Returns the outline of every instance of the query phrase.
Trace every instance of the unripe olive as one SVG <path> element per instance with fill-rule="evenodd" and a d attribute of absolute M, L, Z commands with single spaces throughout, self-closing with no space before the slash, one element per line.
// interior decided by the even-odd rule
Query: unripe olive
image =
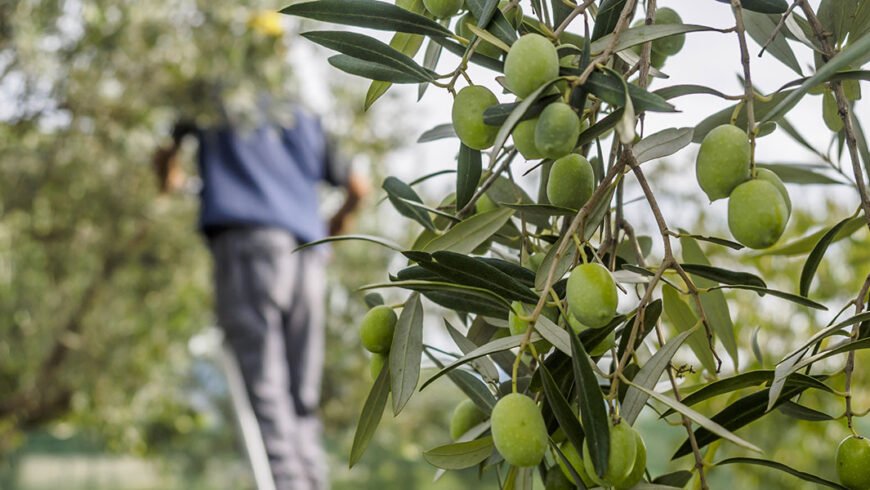
<path fill-rule="evenodd" d="M 476 18 L 469 12 L 460 18 L 459 22 L 457 24 L 457 34 L 462 37 L 470 40 L 474 33 L 469 27 L 469 25 L 477 25 L 478 19 Z M 502 50 L 490 43 L 481 39 L 476 48 L 475 52 L 482 55 L 493 58 L 498 58 L 502 55 Z"/>
<path fill-rule="evenodd" d="M 394 329 L 398 319 L 394 311 L 390 307 L 383 305 L 379 305 L 369 310 L 363 318 L 360 327 L 360 337 L 364 348 L 371 352 L 381 354 L 385 354 L 389 351 L 392 340 Z"/>
<path fill-rule="evenodd" d="M 426 8 L 431 14 L 437 18 L 448 18 L 457 14 L 463 4 L 464 0 L 422 0 Z"/>
<path fill-rule="evenodd" d="M 396 0 L 395 4 L 403 9 L 408 10 L 414 12 L 419 12 L 426 8 L 422 0 Z"/>
<path fill-rule="evenodd" d="M 615 331 L 611 330 L 609 334 L 589 351 L 589 355 L 593 357 L 597 357 L 601 356 L 615 345 Z M 576 319 L 573 314 L 569 311 L 567 321 L 568 324 L 574 332 L 578 335 L 589 328 Z"/>
<path fill-rule="evenodd" d="M 644 441 L 637 430 L 631 429 L 634 433 L 636 441 L 636 454 L 634 464 L 631 471 L 627 477 L 613 483 L 617 490 L 626 490 L 630 489 L 639 483 L 644 477 L 646 467 L 647 453 Z"/>
<path fill-rule="evenodd" d="M 756 168 L 756 178 L 762 180 L 768 181 L 777 187 L 786 203 L 789 214 L 789 216 L 792 208 L 792 203 L 787 189 L 778 175 L 769 169 L 761 168 Z"/>
<path fill-rule="evenodd" d="M 555 102 L 548 105 L 539 116 L 535 129 L 535 145 L 545 157 L 555 159 L 559 158 L 568 154 L 575 148 L 581 129 L 580 119 L 569 105 L 561 102 Z"/>
<path fill-rule="evenodd" d="M 548 444 L 548 434 L 544 420 L 539 408 L 533 400 L 527 396 L 519 393 L 512 393 L 505 396 L 498 401 L 493 409 L 491 416 L 491 429 L 494 445 L 499 452 L 509 464 L 519 467 L 529 467 L 538 465 L 543 458 Z"/>
<path fill-rule="evenodd" d="M 615 283 L 609 271 L 601 265 L 596 263 L 580 264 L 572 271 L 568 279 L 566 295 L 570 313 L 583 324 L 593 328 L 599 328 L 607 325 L 615 316 L 618 303 L 618 297 Z"/>
<path fill-rule="evenodd" d="M 454 410 L 450 422 L 450 433 L 451 437 L 454 441 L 458 439 L 470 429 L 486 420 L 487 416 L 473 401 L 466 399 L 459 403 Z"/>
<path fill-rule="evenodd" d="M 588 201 L 594 190 L 594 173 L 591 165 L 585 157 L 575 153 L 571 153 L 555 161 L 551 168 L 546 188 L 548 200 L 554 205 L 574 209 L 579 209 Z"/>
<path fill-rule="evenodd" d="M 788 207 L 779 189 L 773 184 L 765 180 L 755 179 L 739 185 L 730 195 L 728 206 L 728 223 L 732 236 L 740 243 L 750 248 L 757 249 L 767 248 L 775 244 L 782 234 L 786 226 L 789 216 Z"/>
<path fill-rule="evenodd" d="M 579 452 L 574 445 L 567 441 L 560 445 L 560 449 L 562 453 L 580 477 L 586 487 L 589 488 L 596 486 L 587 473 Z M 556 456 L 556 460 L 562 472 L 572 484 L 576 485 L 575 481 L 568 467 L 560 457 Z"/>
<path fill-rule="evenodd" d="M 696 161 L 696 174 L 699 185 L 711 201 L 727 197 L 740 184 L 750 179 L 750 145 L 748 137 L 742 129 L 732 125 L 721 125 L 710 131 L 703 140 Z"/>
<path fill-rule="evenodd" d="M 476 213 L 483 213 L 491 211 L 498 209 L 498 205 L 486 194 L 484 194 L 476 201 Z"/>
<path fill-rule="evenodd" d="M 610 447 L 607 467 L 603 477 L 599 477 L 596 473 L 588 447 L 588 442 L 584 442 L 583 453 L 583 459 L 587 475 L 595 482 L 603 486 L 613 486 L 617 482 L 626 479 L 633 468 L 635 462 L 637 450 L 637 441 L 634 430 L 626 422 L 622 422 L 610 427 Z"/>
<path fill-rule="evenodd" d="M 509 22 L 517 29 L 522 23 L 523 19 L 523 11 L 520 5 L 515 5 L 509 12 L 504 12 L 509 3 L 509 0 L 501 0 L 498 5 L 499 9 L 503 12 Z"/>
<path fill-rule="evenodd" d="M 537 273 L 545 258 L 546 254 L 542 252 L 536 252 L 530 255 L 529 254 L 526 264 L 523 265 L 530 270 Z"/>
<path fill-rule="evenodd" d="M 518 335 L 526 333 L 530 325 L 529 321 L 520 318 L 520 315 L 527 315 L 524 309 L 522 303 L 518 301 L 514 301 L 511 305 L 511 310 L 508 319 L 509 328 L 511 335 Z M 538 353 L 548 352 L 552 347 L 551 343 L 542 339 L 533 344 Z M 542 315 L 552 319 L 554 313 L 558 315 L 557 311 L 554 312 L 554 308 L 550 307 L 545 307 L 542 311 Z"/>
<path fill-rule="evenodd" d="M 382 354 L 374 353 L 371 358 L 370 363 L 370 373 L 372 380 L 376 380 L 384 366 L 388 358 L 387 355 Z"/>
<path fill-rule="evenodd" d="M 527 160 L 542 159 L 543 155 L 535 144 L 535 129 L 539 118 L 534 118 L 521 121 L 515 126 L 512 132 L 513 141 L 516 148 L 523 157 Z"/>
<path fill-rule="evenodd" d="M 557 77 L 559 69 L 557 49 L 546 37 L 533 33 L 524 35 L 514 42 L 505 58 L 504 69 L 506 87 L 522 99 L 529 95 L 543 84 Z"/>
<path fill-rule="evenodd" d="M 486 124 L 483 118 L 483 113 L 489 107 L 499 103 L 496 97 L 488 88 L 481 86 L 474 85 L 465 87 L 459 91 L 454 99 L 452 110 L 452 122 L 457 135 L 464 144 L 471 148 L 481 150 L 490 147 L 495 140 L 499 127 Z"/>
<path fill-rule="evenodd" d="M 823 97 L 823 120 L 829 129 L 834 132 L 838 132 L 842 130 L 844 126 L 843 122 L 839 115 L 839 109 L 833 92 L 829 90 L 825 90 Z"/>
<path fill-rule="evenodd" d="M 840 483 L 851 490 L 865 490 L 870 488 L 870 440 L 859 436 L 849 436 L 839 443 L 836 458 L 836 468 Z"/>
<path fill-rule="evenodd" d="M 685 40 L 685 34 L 677 34 L 670 36 L 654 40 L 652 46 L 652 51 L 668 56 L 677 54 L 683 47 Z M 682 24 L 682 19 L 675 10 L 665 7 L 656 9 L 654 16 L 654 24 L 658 25 L 671 24 Z"/>

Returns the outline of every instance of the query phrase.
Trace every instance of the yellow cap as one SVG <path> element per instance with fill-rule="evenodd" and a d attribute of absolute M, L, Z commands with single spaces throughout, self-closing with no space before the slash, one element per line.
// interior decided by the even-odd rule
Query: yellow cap
<path fill-rule="evenodd" d="M 263 35 L 270 37 L 280 37 L 286 32 L 281 22 L 282 18 L 278 12 L 265 10 L 253 13 L 247 23 L 249 28 Z"/>

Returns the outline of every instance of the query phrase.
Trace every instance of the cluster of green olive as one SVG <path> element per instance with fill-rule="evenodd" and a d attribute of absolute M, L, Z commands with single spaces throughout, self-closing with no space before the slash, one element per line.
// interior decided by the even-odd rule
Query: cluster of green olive
<path fill-rule="evenodd" d="M 767 248 L 776 243 L 784 231 L 791 213 L 791 201 L 787 190 L 778 176 L 768 169 L 758 168 L 752 176 L 750 143 L 745 131 L 733 125 L 721 125 L 709 132 L 702 141 L 696 162 L 696 174 L 699 185 L 711 201 L 728 197 L 728 225 L 732 235 L 741 244 L 754 249 Z"/>
<path fill-rule="evenodd" d="M 387 360 L 393 339 L 394 330 L 398 320 L 397 316 L 391 307 L 383 305 L 379 305 L 370 309 L 362 319 L 359 330 L 362 346 L 371 353 L 370 370 L 372 379 L 376 379 Z"/>

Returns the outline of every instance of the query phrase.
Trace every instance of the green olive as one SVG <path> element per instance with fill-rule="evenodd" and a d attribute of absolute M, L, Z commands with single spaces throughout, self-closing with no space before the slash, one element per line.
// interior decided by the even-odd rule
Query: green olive
<path fill-rule="evenodd" d="M 389 351 L 392 341 L 394 329 L 398 319 L 394 311 L 390 307 L 383 305 L 379 305 L 369 310 L 362 320 L 360 327 L 360 337 L 364 348 L 373 353 L 385 354 Z"/>
<path fill-rule="evenodd" d="M 666 37 L 657 39 L 653 41 L 652 50 L 655 52 L 660 53 L 666 56 L 671 56 L 677 54 L 683 48 L 685 41 L 685 34 L 677 34 Z M 653 23 L 657 25 L 676 24 L 682 24 L 682 19 L 675 10 L 665 7 L 656 9 Z"/>
<path fill-rule="evenodd" d="M 526 160 L 534 160 L 544 157 L 535 144 L 535 129 L 538 121 L 538 117 L 521 121 L 514 127 L 512 134 L 515 147 Z"/>
<path fill-rule="evenodd" d="M 732 236 L 740 243 L 750 248 L 761 249 L 769 247 L 776 243 L 782 234 L 789 218 L 788 206 L 779 189 L 773 184 L 765 180 L 755 179 L 739 185 L 730 195 L 728 206 L 728 223 Z"/>
<path fill-rule="evenodd" d="M 466 399 L 459 403 L 454 410 L 450 422 L 450 433 L 451 437 L 454 441 L 458 439 L 469 430 L 486 420 L 487 416 L 473 401 Z"/>
<path fill-rule="evenodd" d="M 574 445 L 566 441 L 559 448 L 566 459 L 570 462 L 571 466 L 577 473 L 587 488 L 595 487 L 594 483 L 587 473 L 579 452 Z M 575 485 L 575 481 L 570 470 L 563 460 L 557 455 L 555 458 L 562 472 L 571 483 Z"/>
<path fill-rule="evenodd" d="M 599 328 L 607 325 L 615 316 L 618 304 L 618 297 L 615 283 L 609 270 L 597 263 L 589 263 L 576 266 L 568 278 L 566 295 L 570 313 L 574 315 L 579 322 L 592 328 Z"/>
<path fill-rule="evenodd" d="M 547 184 L 547 199 L 554 205 L 576 210 L 581 208 L 591 196 L 594 190 L 594 173 L 591 165 L 586 158 L 574 152 L 555 161 L 551 168 Z"/>
<path fill-rule="evenodd" d="M 524 35 L 513 43 L 505 59 L 504 67 L 505 83 L 508 89 L 521 98 L 528 96 L 543 84 L 557 77 L 559 69 L 558 55 L 555 46 L 545 37 L 538 34 L 531 33 Z"/>
<path fill-rule="evenodd" d="M 530 397 L 519 393 L 511 393 L 498 400 L 491 414 L 491 429 L 494 445 L 499 452 L 509 464 L 519 467 L 530 467 L 538 465 L 543 459 L 548 443 L 548 435 L 545 423 L 539 407 Z"/>
<path fill-rule="evenodd" d="M 464 0 L 423 0 L 423 3 L 428 11 L 435 17 L 440 19 L 452 17 L 458 13 L 464 2 Z"/>
<path fill-rule="evenodd" d="M 637 450 L 637 441 L 634 429 L 624 422 L 620 422 L 616 425 L 610 427 L 610 450 L 606 470 L 602 476 L 597 475 L 589 452 L 588 443 L 584 443 L 583 452 L 583 459 L 587 475 L 596 483 L 603 486 L 614 486 L 615 482 L 626 480 L 634 466 Z"/>
<path fill-rule="evenodd" d="M 459 91 L 454 99 L 452 110 L 452 122 L 457 135 L 464 144 L 473 149 L 482 150 L 491 146 L 495 140 L 499 127 L 486 124 L 483 118 L 484 111 L 489 107 L 498 104 L 496 96 L 486 87 L 475 85 L 465 87 Z"/>
<path fill-rule="evenodd" d="M 619 490 L 627 490 L 632 488 L 640 482 L 643 478 L 645 473 L 647 457 L 647 453 L 644 441 L 638 432 L 633 429 L 636 440 L 636 454 L 634 463 L 631 471 L 627 477 L 621 480 L 614 482 L 614 486 Z"/>
<path fill-rule="evenodd" d="M 870 488 L 870 440 L 859 436 L 849 436 L 840 443 L 837 450 L 836 459 L 836 469 L 840 482 L 845 486 L 851 490 L 865 490 Z"/>
<path fill-rule="evenodd" d="M 790 215 L 792 207 L 792 203 L 787 189 L 778 175 L 769 169 L 761 168 L 756 168 L 756 178 L 758 179 L 767 181 L 773 184 L 777 187 L 786 203 L 789 214 Z"/>
<path fill-rule="evenodd" d="M 473 31 L 469 28 L 469 25 L 477 25 L 478 20 L 469 12 L 460 18 L 457 24 L 457 34 L 462 37 L 470 40 L 474 35 Z M 501 49 L 486 41 L 481 40 L 478 44 L 475 50 L 476 53 L 492 58 L 499 58 L 503 52 Z"/>
<path fill-rule="evenodd" d="M 740 184 L 750 179 L 750 144 L 746 133 L 741 129 L 732 125 L 721 125 L 710 131 L 703 139 L 696 161 L 696 173 L 699 184 L 708 197 L 712 201 L 727 197 Z"/>
<path fill-rule="evenodd" d="M 555 102 L 548 105 L 541 113 L 535 128 L 535 145 L 545 157 L 555 159 L 567 155 L 575 148 L 581 129 L 580 120 L 575 111 L 569 105 L 562 102 Z"/>

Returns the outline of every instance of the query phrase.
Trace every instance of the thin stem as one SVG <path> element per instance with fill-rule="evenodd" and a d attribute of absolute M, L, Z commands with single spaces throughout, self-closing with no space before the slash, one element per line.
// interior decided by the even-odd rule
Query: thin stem
<path fill-rule="evenodd" d="M 845 369 L 845 416 L 847 420 L 847 426 L 854 435 L 857 435 L 853 426 L 853 416 L 851 388 L 852 376 L 854 369 L 855 350 L 849 352 Z M 854 314 L 858 315 L 863 311 L 865 299 L 870 288 L 870 275 L 868 275 L 859 293 L 854 302 L 856 310 Z M 860 324 L 854 326 L 851 336 L 852 341 L 857 340 L 860 334 Z"/>
<path fill-rule="evenodd" d="M 580 15 L 591 5 L 595 3 L 595 0 L 586 0 L 581 4 L 574 8 L 572 11 L 565 19 L 557 28 L 553 33 L 556 38 L 563 32 L 565 31 L 570 24 L 576 17 Z"/>
<path fill-rule="evenodd" d="M 754 91 L 752 86 L 750 66 L 750 58 L 746 41 L 745 28 L 740 0 L 731 0 L 732 8 L 736 24 L 736 31 L 738 38 L 740 49 L 744 75 L 744 94 L 743 99 L 745 103 L 747 118 L 747 131 L 750 141 L 750 166 L 752 175 L 755 176 L 755 155 L 756 135 L 754 105 Z"/>

